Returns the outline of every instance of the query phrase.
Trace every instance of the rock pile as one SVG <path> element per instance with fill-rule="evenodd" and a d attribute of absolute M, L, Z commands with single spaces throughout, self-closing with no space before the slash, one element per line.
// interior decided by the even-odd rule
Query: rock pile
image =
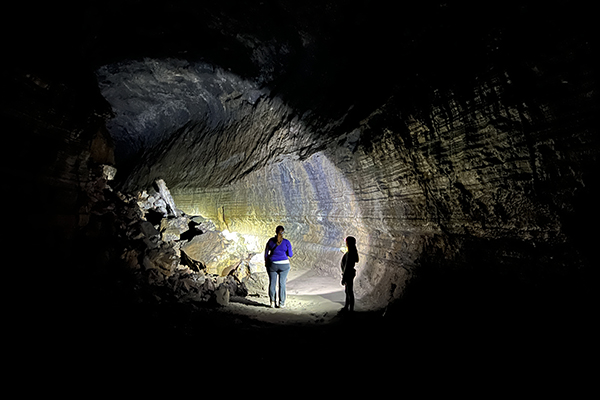
<path fill-rule="evenodd" d="M 227 305 L 231 296 L 246 296 L 249 292 L 243 280 L 249 280 L 248 263 L 253 254 L 248 252 L 241 237 L 216 231 L 213 223 L 201 217 L 191 217 L 177 209 L 164 180 L 157 180 L 152 188 L 132 196 L 113 191 L 108 184 L 105 174 L 102 180 L 95 183 L 93 187 L 96 200 L 92 209 L 93 215 L 111 215 L 112 229 L 119 240 L 118 251 L 120 262 L 132 278 L 134 299 L 140 302 L 148 301 L 211 302 L 221 305 Z"/>

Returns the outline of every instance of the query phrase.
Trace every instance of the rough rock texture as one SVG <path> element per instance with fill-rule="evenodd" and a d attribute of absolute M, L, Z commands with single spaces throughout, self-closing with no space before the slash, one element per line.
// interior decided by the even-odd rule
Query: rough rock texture
<path fill-rule="evenodd" d="M 111 138 L 103 123 L 111 115 L 110 106 L 102 97 L 97 89 L 92 75 L 82 71 L 65 70 L 69 78 L 60 79 L 35 72 L 35 68 L 23 70 L 16 67 L 8 72 L 2 71 L 2 104 L 0 110 L 5 126 L 4 133 L 12 137 L 11 143 L 6 145 L 0 168 L 4 177 L 3 183 L 6 191 L 12 193 L 5 209 L 6 226 L 11 228 L 10 240 L 13 251 L 20 257 L 31 257 L 28 266 L 38 277 L 32 281 L 36 288 L 72 281 L 66 278 L 57 279 L 54 268 L 47 268 L 48 264 L 62 265 L 67 276 L 81 266 L 75 261 L 77 252 L 76 240 L 78 232 L 90 222 L 94 205 L 103 200 L 102 190 L 106 182 L 114 177 L 114 150 Z M 67 293 L 64 288 L 54 291 L 56 298 L 63 298 Z M 33 248 L 30 243 L 26 245 L 34 233 L 39 239 Z M 10 274 L 18 270 L 10 267 Z"/>
<path fill-rule="evenodd" d="M 346 235 L 356 235 L 363 262 L 357 285 L 362 294 L 376 291 L 386 300 L 399 296 L 407 278 L 422 264 L 466 264 L 503 271 L 512 279 L 530 282 L 547 273 L 565 275 L 574 264 L 581 266 L 587 262 L 585 251 L 568 234 L 581 235 L 572 228 L 584 229 L 584 217 L 576 214 L 576 205 L 588 202 L 594 182 L 589 167 L 597 162 L 597 156 L 588 157 L 596 142 L 589 121 L 596 110 L 587 96 L 594 90 L 586 84 L 556 94 L 559 98 L 536 99 L 525 104 L 506 99 L 511 89 L 510 76 L 504 75 L 474 88 L 472 100 L 462 105 L 452 98 L 447 100 L 452 106 L 448 109 L 434 108 L 429 120 L 401 119 L 394 112 L 394 97 L 377 110 L 355 130 L 339 137 L 337 142 L 303 160 L 291 156 L 249 174 L 238 182 L 218 189 L 174 190 L 176 203 L 187 212 L 205 215 L 234 231 L 266 241 L 275 225 L 283 224 L 297 251 L 293 263 L 301 268 L 317 268 L 333 273 L 337 270 L 340 256 L 337 250 Z"/>
<path fill-rule="evenodd" d="M 224 237 L 220 232 L 212 231 L 195 237 L 188 242 L 182 245 L 181 250 L 191 259 L 201 263 L 206 269 L 208 273 L 220 275 L 225 275 L 240 264 L 240 260 L 247 258 L 248 254 L 245 251 L 245 247 L 240 248 L 233 242 Z"/>
<path fill-rule="evenodd" d="M 162 4 L 149 8 L 128 0 L 116 9 L 99 1 L 70 13 L 31 10 L 24 14 L 37 33 L 21 38 L 7 50 L 16 64 L 1 75 L 5 84 L 3 114 L 19 143 L 2 166 L 27 208 L 38 211 L 26 226 L 39 226 L 74 262 L 82 253 L 73 249 L 74 239 L 89 222 L 96 166 L 112 164 L 111 144 L 103 125 L 110 114 L 104 95 L 115 115 L 107 125 L 116 145 L 119 189 L 131 192 L 146 189 L 159 177 L 168 184 L 177 206 L 190 215 L 199 213 L 215 222 L 217 229 L 240 233 L 253 251 L 260 251 L 276 225 L 283 224 L 296 250 L 295 266 L 335 274 L 345 234 L 357 236 L 361 260 L 356 290 L 381 305 L 410 291 L 406 284 L 428 276 L 438 299 L 476 287 L 476 294 L 507 295 L 504 290 L 543 291 L 550 299 L 556 293 L 589 293 L 587 278 L 593 262 L 593 237 L 584 233 L 599 223 L 594 202 L 598 195 L 597 72 L 593 13 L 559 2 L 539 8 L 533 3 L 484 2 L 474 7 L 448 2 L 420 2 L 400 7 L 329 1 L 308 4 L 283 1 L 235 4 L 224 2 Z M 88 249 L 100 258 L 110 258 L 111 217 L 97 219 L 103 238 Z"/>
<path fill-rule="evenodd" d="M 135 160 L 134 175 L 122 189 L 131 191 L 146 186 L 162 175 L 168 176 L 168 186 L 173 187 L 207 187 L 222 186 L 264 166 L 278 157 L 292 152 L 307 155 L 323 144 L 325 137 L 308 133 L 300 117 L 278 97 L 267 97 L 268 92 L 253 81 L 245 80 L 234 74 L 213 66 L 173 59 L 160 60 L 144 59 L 100 68 L 97 72 L 103 95 L 111 100 L 117 116 L 108 124 L 117 142 L 126 153 L 119 154 L 125 162 Z M 145 149 L 139 161 L 135 156 L 140 149 Z M 173 173 L 166 174 L 166 168 L 173 168 Z M 247 140 L 248 135 L 254 136 L 252 141 Z M 132 83 L 129 76 L 136 76 Z"/>
<path fill-rule="evenodd" d="M 159 177 L 168 182 L 178 207 L 190 215 L 201 214 L 223 228 L 242 234 L 253 251 L 260 252 L 276 226 L 283 223 L 297 253 L 293 266 L 337 275 L 344 236 L 356 235 L 362 260 L 356 289 L 380 305 L 401 296 L 410 277 L 442 274 L 446 280 L 460 280 L 464 271 L 478 271 L 485 287 L 487 280 L 537 286 L 568 280 L 578 281 L 591 259 L 583 233 L 591 198 L 597 194 L 597 140 L 594 126 L 598 109 L 591 43 L 584 28 L 558 27 L 558 9 L 546 9 L 542 16 L 529 6 L 498 8 L 492 5 L 468 13 L 459 6 L 444 4 L 425 9 L 428 20 L 414 19 L 401 34 L 384 25 L 360 38 L 351 33 L 355 27 L 368 27 L 369 13 L 362 22 L 352 20 L 355 10 L 347 10 L 324 31 L 316 21 L 307 22 L 291 5 L 282 6 L 292 28 L 283 32 L 250 25 L 250 19 L 238 19 L 236 27 L 215 16 L 214 27 L 233 29 L 224 35 L 238 42 L 236 66 L 228 70 L 212 63 L 169 58 L 149 58 L 103 65 L 97 72 L 103 94 L 112 104 L 116 114 L 112 131 L 118 143 L 127 142 L 127 151 L 141 150 L 122 188 L 133 191 Z M 385 44 L 398 43 L 401 59 Z M 342 10 L 334 6 L 324 14 L 333 15 Z M 396 70 L 390 62 L 392 55 L 398 61 Z"/>
<path fill-rule="evenodd" d="M 536 67 L 534 88 L 522 93 L 520 78 L 507 71 L 492 73 L 471 88 L 470 95 L 436 95 L 430 113 L 421 117 L 399 113 L 398 94 L 389 98 L 353 130 L 346 132 L 308 157 L 303 142 L 312 135 L 302 123 L 297 137 L 290 128 L 278 129 L 276 123 L 282 114 L 260 111 L 271 106 L 272 100 L 261 102 L 242 118 L 244 135 L 237 124 L 215 136 L 229 145 L 216 147 L 199 134 L 198 127 L 187 127 L 153 150 L 131 176 L 130 183 L 161 176 L 171 182 L 176 203 L 185 213 L 204 215 L 225 228 L 245 235 L 255 251 L 260 251 L 275 226 L 283 224 L 297 251 L 292 263 L 299 268 L 314 268 L 332 274 L 337 273 L 340 255 L 337 251 L 346 235 L 356 235 L 363 261 L 357 284 L 360 295 L 375 293 L 379 304 L 400 296 L 407 280 L 423 265 L 464 265 L 493 271 L 511 281 L 531 283 L 540 279 L 556 279 L 582 267 L 589 259 L 580 240 L 586 217 L 578 213 L 597 191 L 592 171 L 597 162 L 597 146 L 592 123 L 597 109 L 591 84 L 591 64 L 580 64 L 568 83 L 560 68 L 573 67 L 569 59 L 553 59 L 544 67 Z M 198 144 L 188 148 L 191 138 L 197 138 Z"/>

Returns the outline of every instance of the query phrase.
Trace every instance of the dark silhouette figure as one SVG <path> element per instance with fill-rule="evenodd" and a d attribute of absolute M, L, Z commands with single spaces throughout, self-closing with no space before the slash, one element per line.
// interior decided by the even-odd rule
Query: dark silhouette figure
<path fill-rule="evenodd" d="M 276 231 L 276 236 L 272 238 L 267 242 L 264 255 L 265 259 L 265 264 L 269 278 L 269 288 L 270 306 L 273 307 L 285 308 L 286 292 L 286 281 L 290 268 L 289 257 L 293 256 L 292 246 L 289 240 L 283 238 L 284 226 L 277 226 Z M 276 304 L 276 289 L 277 281 L 279 281 L 279 305 Z"/>
<path fill-rule="evenodd" d="M 359 262 L 359 258 L 356 246 L 356 240 L 353 236 L 346 237 L 346 245 L 348 250 L 344 255 L 341 262 L 342 276 L 341 284 L 345 286 L 346 297 L 345 302 L 344 311 L 354 311 L 355 299 L 353 288 L 354 279 L 356 275 L 355 264 Z"/>

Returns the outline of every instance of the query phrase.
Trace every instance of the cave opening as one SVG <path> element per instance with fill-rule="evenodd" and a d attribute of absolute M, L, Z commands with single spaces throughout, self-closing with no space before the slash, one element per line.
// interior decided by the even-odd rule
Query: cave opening
<path fill-rule="evenodd" d="M 242 333 L 284 330 L 296 339 L 326 337 L 321 346 L 348 329 L 356 329 L 383 353 L 386 345 L 376 338 L 388 335 L 443 349 L 443 334 L 472 350 L 499 337 L 510 338 L 503 348 L 531 346 L 541 352 L 543 344 L 561 337 L 587 336 L 593 301 L 594 234 L 585 233 L 599 223 L 594 204 L 598 194 L 597 73 L 590 12 L 557 3 L 540 9 L 533 3 L 512 4 L 489 2 L 470 10 L 455 2 L 435 2 L 389 7 L 331 1 L 299 5 L 288 1 L 192 4 L 186 1 L 149 7 L 126 0 L 119 6 L 96 1 L 75 11 L 67 21 L 58 9 L 29 10 L 26 25 L 39 35 L 20 35 L 7 50 L 15 62 L 2 68 L 3 116 L 15 141 L 2 161 L 8 187 L 19 199 L 19 212 L 8 213 L 17 248 L 24 256 L 47 302 L 27 304 L 48 324 L 56 324 L 57 309 L 65 326 L 76 327 L 81 318 L 88 324 L 80 336 L 96 331 L 120 341 L 119 327 L 125 326 L 138 337 L 153 329 L 169 337 L 202 335 L 205 328 L 232 342 Z M 293 320 L 294 310 L 263 310 L 264 276 L 255 278 L 263 297 L 239 296 L 224 308 L 204 307 L 233 292 L 262 268 L 257 260 L 277 225 L 283 225 L 295 251 L 288 290 L 299 299 L 294 327 L 273 324 Z M 357 238 L 360 260 L 356 285 L 358 314 L 352 319 L 336 316 L 344 297 L 339 283 L 341 247 L 348 234 Z M 213 247 L 218 260 L 194 258 L 192 248 Z M 61 261 L 61 268 L 49 268 L 39 258 Z M 299 301 L 307 295 L 319 300 L 309 308 Z M 308 344 L 296 352 L 312 351 Z"/>

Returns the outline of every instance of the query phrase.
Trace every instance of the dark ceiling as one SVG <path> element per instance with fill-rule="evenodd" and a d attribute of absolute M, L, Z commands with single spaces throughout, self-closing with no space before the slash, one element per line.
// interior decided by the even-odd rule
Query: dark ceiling
<path fill-rule="evenodd" d="M 66 80 L 78 78 L 102 65 L 126 59 L 173 57 L 208 62 L 231 70 L 240 76 L 260 82 L 293 106 L 336 115 L 354 105 L 357 118 L 392 93 L 402 93 L 401 107 L 411 111 L 428 107 L 435 91 L 458 93 L 471 82 L 494 69 L 525 71 L 537 61 L 551 58 L 565 35 L 587 39 L 593 25 L 588 22 L 590 14 L 565 2 L 553 2 L 542 7 L 522 2 L 482 2 L 472 5 L 449 1 L 432 1 L 405 3 L 362 1 L 192 1 L 186 0 L 163 2 L 135 0 L 115 0 L 63 5 L 47 2 L 42 5 L 20 4 L 11 15 L 17 22 L 4 27 L 8 51 L 15 54 L 11 61 L 39 74 L 52 74 Z"/>

